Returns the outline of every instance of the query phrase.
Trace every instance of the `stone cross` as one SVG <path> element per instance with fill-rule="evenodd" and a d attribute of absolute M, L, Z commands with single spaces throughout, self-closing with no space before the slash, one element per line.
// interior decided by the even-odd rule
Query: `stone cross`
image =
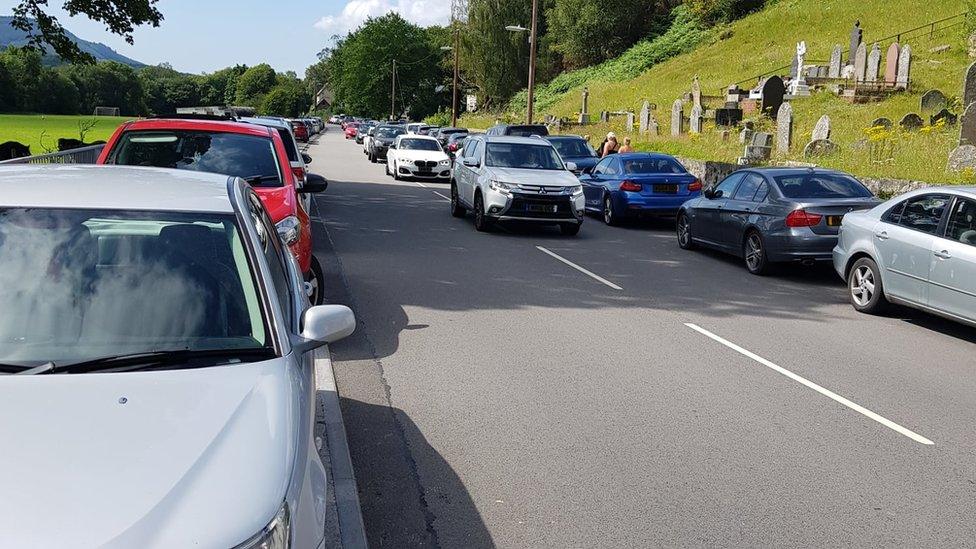
<path fill-rule="evenodd" d="M 966 108 L 971 104 L 976 102 L 976 61 L 970 65 L 966 73 L 964 82 L 962 106 L 964 110 Z"/>
<path fill-rule="evenodd" d="M 865 43 L 861 42 L 857 47 L 854 57 L 855 82 L 863 82 L 865 78 L 867 55 Z"/>
<path fill-rule="evenodd" d="M 691 92 L 693 105 L 695 106 L 702 107 L 702 96 L 700 84 L 697 74 L 693 79 Z"/>
<path fill-rule="evenodd" d="M 791 146 L 793 130 L 793 116 L 791 104 L 785 101 L 779 108 L 777 119 L 776 142 L 776 150 L 778 154 L 788 154 Z"/>
<path fill-rule="evenodd" d="M 671 114 L 671 133 L 672 137 L 677 137 L 684 133 L 683 104 L 682 99 L 676 99 L 672 105 Z"/>
<path fill-rule="evenodd" d="M 881 53 L 879 44 L 875 42 L 872 47 L 867 59 L 866 73 L 865 82 L 877 82 L 881 58 Z"/>
<path fill-rule="evenodd" d="M 805 41 L 800 41 L 796 47 L 796 57 L 797 73 L 794 78 L 801 81 L 804 79 L 804 74 L 803 70 L 807 48 Z"/>
<path fill-rule="evenodd" d="M 861 43 L 863 31 L 860 27 L 860 22 L 858 19 L 852 28 L 850 35 L 850 47 L 848 51 L 848 64 L 854 64 L 854 59 L 855 53 Z"/>
<path fill-rule="evenodd" d="M 828 75 L 829 78 L 840 78 L 841 74 L 842 50 L 842 45 L 836 44 L 832 51 L 829 64 Z"/>
<path fill-rule="evenodd" d="M 644 100 L 640 113 L 639 120 L 639 134 L 645 134 L 649 131 L 650 113 L 650 105 L 649 101 Z"/>
<path fill-rule="evenodd" d="M 891 86 L 895 84 L 897 78 L 898 62 L 900 54 L 900 47 L 897 42 L 893 42 L 887 50 L 885 61 L 885 65 L 884 80 L 887 85 Z"/>
<path fill-rule="evenodd" d="M 827 140 L 830 138 L 831 128 L 831 122 L 829 116 L 825 114 L 818 120 L 812 133 L 812 141 L 823 140 Z"/>
<path fill-rule="evenodd" d="M 582 107 L 581 114 L 588 114 L 588 102 L 589 94 L 588 87 L 584 87 L 582 93 Z"/>
<path fill-rule="evenodd" d="M 896 89 L 905 90 L 908 88 L 910 81 L 910 72 L 912 51 L 910 45 L 907 44 L 902 47 L 899 57 L 896 84 Z"/>
<path fill-rule="evenodd" d="M 701 105 L 693 105 L 690 116 L 690 131 L 693 133 L 701 133 L 703 124 L 703 111 Z"/>
<path fill-rule="evenodd" d="M 976 145 L 976 102 L 972 102 L 965 110 L 959 120 L 960 126 L 960 134 L 959 145 Z"/>

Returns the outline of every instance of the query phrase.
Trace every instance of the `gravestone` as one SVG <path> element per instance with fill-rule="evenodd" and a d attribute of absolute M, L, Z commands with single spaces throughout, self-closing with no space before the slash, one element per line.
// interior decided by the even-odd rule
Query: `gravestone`
<path fill-rule="evenodd" d="M 867 59 L 865 82 L 877 82 L 881 58 L 881 53 L 879 44 L 876 41 L 873 45 Z"/>
<path fill-rule="evenodd" d="M 960 129 L 960 134 L 959 145 L 976 145 L 976 102 L 972 102 L 965 110 L 959 119 Z"/>
<path fill-rule="evenodd" d="M 964 83 L 962 107 L 964 109 L 974 102 L 976 102 L 976 63 L 972 63 L 969 67 L 966 73 Z"/>
<path fill-rule="evenodd" d="M 855 53 L 854 62 L 854 74 L 856 82 L 863 82 L 865 78 L 867 59 L 867 53 L 865 44 L 863 42 L 859 44 Z"/>
<path fill-rule="evenodd" d="M 950 153 L 947 165 L 947 170 L 952 171 L 960 171 L 964 169 L 976 169 L 976 146 L 972 145 L 962 145 L 957 147 Z"/>
<path fill-rule="evenodd" d="M 855 77 L 855 67 L 852 65 L 844 65 L 841 70 L 841 78 L 848 80 L 853 80 Z"/>
<path fill-rule="evenodd" d="M 871 127 L 883 127 L 889 130 L 893 127 L 893 122 L 888 118 L 884 117 L 880 117 L 872 121 Z"/>
<path fill-rule="evenodd" d="M 790 72 L 790 78 L 794 81 L 797 77 L 800 69 L 798 61 L 798 57 L 794 56 L 791 63 Z"/>
<path fill-rule="evenodd" d="M 773 134 L 764 132 L 754 132 L 751 142 L 751 145 L 755 146 L 762 147 L 772 148 L 773 144 L 774 138 Z"/>
<path fill-rule="evenodd" d="M 743 126 L 743 128 L 740 132 L 739 136 L 739 140 L 740 144 L 744 144 L 751 143 L 753 136 L 754 132 L 754 123 L 751 121 L 746 121 Z"/>
<path fill-rule="evenodd" d="M 797 43 L 796 49 L 795 62 L 797 69 L 795 74 L 790 84 L 790 94 L 794 96 L 809 96 L 810 92 L 809 87 L 806 82 L 806 74 L 804 70 L 805 60 L 805 55 L 808 50 L 804 41 Z M 779 105 L 776 105 L 774 110 L 770 107 L 770 112 L 771 116 L 775 117 L 775 112 L 778 111 Z"/>
<path fill-rule="evenodd" d="M 609 123 L 610 121 L 610 111 L 601 111 L 601 122 L 604 123 Z"/>
<path fill-rule="evenodd" d="M 790 151 L 793 129 L 793 113 L 790 103 L 784 102 L 779 109 L 777 117 L 776 149 L 778 154 L 786 154 Z"/>
<path fill-rule="evenodd" d="M 920 111 L 924 114 L 932 114 L 948 107 L 948 99 L 942 91 L 936 89 L 927 91 L 923 94 L 920 100 Z"/>
<path fill-rule="evenodd" d="M 650 116 L 650 105 L 649 101 L 644 101 L 640 112 L 639 123 L 639 133 L 643 135 L 648 133 L 649 128 Z"/>
<path fill-rule="evenodd" d="M 648 130 L 648 134 L 654 136 L 658 136 L 660 133 L 658 122 L 652 113 L 649 119 Z"/>
<path fill-rule="evenodd" d="M 626 114 L 626 127 L 628 132 L 633 132 L 635 124 L 635 113 L 628 111 Z"/>
<path fill-rule="evenodd" d="M 885 60 L 884 82 L 889 85 L 894 85 L 895 81 L 896 83 L 898 64 L 900 53 L 900 46 L 897 42 L 893 42 L 887 50 Z"/>
<path fill-rule="evenodd" d="M 703 111 L 700 105 L 693 105 L 690 115 L 690 133 L 701 133 L 703 124 Z"/>
<path fill-rule="evenodd" d="M 828 139 L 817 139 L 810 142 L 804 147 L 804 157 L 809 158 L 827 156 L 835 154 L 839 151 L 839 147 L 833 142 Z"/>
<path fill-rule="evenodd" d="M 676 99 L 673 104 L 671 111 L 671 133 L 672 137 L 677 137 L 684 133 L 683 103 L 681 99 Z"/>
<path fill-rule="evenodd" d="M 812 141 L 818 141 L 827 140 L 830 138 L 831 130 L 831 122 L 829 116 L 825 114 L 826 115 L 821 116 L 817 122 L 812 133 Z"/>
<path fill-rule="evenodd" d="M 930 125 L 935 125 L 944 120 L 946 125 L 955 125 L 957 121 L 958 117 L 947 109 L 948 108 L 944 108 L 940 111 L 930 116 Z"/>
<path fill-rule="evenodd" d="M 588 114 L 588 102 L 589 94 L 588 87 L 584 87 L 582 93 L 582 105 L 581 114 L 585 115 Z"/>
<path fill-rule="evenodd" d="M 714 110 L 716 125 L 725 127 L 737 125 L 742 119 L 743 111 L 735 106 L 734 108 L 720 108 Z"/>
<path fill-rule="evenodd" d="M 910 132 L 918 131 L 920 129 L 924 126 L 924 121 L 921 116 L 915 113 L 908 113 L 899 121 L 899 127 L 903 130 Z"/>
<path fill-rule="evenodd" d="M 834 46 L 831 54 L 827 76 L 830 78 L 840 78 L 841 74 L 842 54 L 842 46 L 838 44 Z"/>
<path fill-rule="evenodd" d="M 771 156 L 773 140 L 773 135 L 769 133 L 759 132 L 755 132 L 752 136 L 751 140 L 746 144 L 743 156 L 739 160 L 739 164 L 749 164 L 768 160 Z"/>
<path fill-rule="evenodd" d="M 908 88 L 910 81 L 911 55 L 911 46 L 907 44 L 902 47 L 899 57 L 896 84 L 896 89 L 905 90 Z"/>
<path fill-rule="evenodd" d="M 782 79 L 778 76 L 772 76 L 764 82 L 760 92 L 761 98 L 761 104 L 760 109 L 762 113 L 775 118 L 777 112 L 783 102 L 786 91 L 785 85 Z"/>
<path fill-rule="evenodd" d="M 580 113 L 579 116 L 578 120 L 578 124 L 582 125 L 586 125 L 590 124 L 590 115 L 586 113 Z"/>
<path fill-rule="evenodd" d="M 860 27 L 860 21 L 857 19 L 852 29 L 850 35 L 850 46 L 848 52 L 848 64 L 854 64 L 853 57 L 860 44 L 861 44 L 863 31 Z"/>
<path fill-rule="evenodd" d="M 702 96 L 700 84 L 698 76 L 696 75 L 693 80 L 692 85 L 692 89 L 691 93 L 693 106 L 698 106 L 696 107 L 702 108 Z"/>

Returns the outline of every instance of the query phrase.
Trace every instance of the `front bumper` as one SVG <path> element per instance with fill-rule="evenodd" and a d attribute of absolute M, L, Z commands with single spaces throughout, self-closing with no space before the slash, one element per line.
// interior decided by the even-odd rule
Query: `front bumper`
<path fill-rule="evenodd" d="M 764 235 L 768 258 L 772 261 L 777 262 L 804 261 L 834 261 L 834 249 L 838 242 L 838 235 L 818 235 L 808 228 L 794 228 L 771 234 Z"/>
<path fill-rule="evenodd" d="M 485 205 L 488 216 L 499 221 L 516 221 L 546 223 L 582 223 L 585 200 L 583 194 L 574 195 L 548 195 L 514 192 L 504 194 L 493 190 L 488 190 L 485 197 Z"/>
<path fill-rule="evenodd" d="M 407 177 L 439 180 L 442 179 L 446 180 L 451 178 L 451 166 L 438 165 L 425 168 L 419 167 L 413 164 L 404 164 L 397 167 L 400 176 Z"/>

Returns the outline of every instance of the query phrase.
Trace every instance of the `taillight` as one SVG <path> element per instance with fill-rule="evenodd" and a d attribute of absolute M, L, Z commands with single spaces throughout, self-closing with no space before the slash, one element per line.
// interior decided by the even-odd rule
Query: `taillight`
<path fill-rule="evenodd" d="M 802 227 L 811 227 L 820 224 L 823 216 L 818 214 L 810 213 L 802 209 L 798 209 L 788 214 L 785 220 L 786 226 L 791 228 Z"/>
<path fill-rule="evenodd" d="M 688 192 L 698 192 L 702 190 L 703 186 L 702 182 L 696 178 L 693 182 L 688 185 Z"/>
<path fill-rule="evenodd" d="M 642 185 L 638 183 L 628 180 L 624 180 L 621 184 L 619 188 L 621 191 L 636 192 L 640 192 L 642 189 Z"/>
<path fill-rule="evenodd" d="M 306 173 L 303 167 L 293 167 L 292 169 L 294 176 L 299 180 L 304 182 L 305 178 Z"/>

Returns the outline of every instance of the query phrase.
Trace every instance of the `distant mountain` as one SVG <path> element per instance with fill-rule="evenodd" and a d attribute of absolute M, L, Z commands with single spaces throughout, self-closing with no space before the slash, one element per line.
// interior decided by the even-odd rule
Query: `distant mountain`
<path fill-rule="evenodd" d="M 105 44 L 87 41 L 80 38 L 66 30 L 67 36 L 78 45 L 81 50 L 91 55 L 97 60 L 115 61 L 136 68 L 144 68 L 145 64 L 122 55 Z M 11 26 L 13 17 L 7 16 L 0 16 L 0 50 L 10 46 L 22 46 L 27 44 L 27 33 Z M 60 58 L 49 49 L 44 58 L 44 63 L 48 65 L 56 65 L 61 63 Z"/>

